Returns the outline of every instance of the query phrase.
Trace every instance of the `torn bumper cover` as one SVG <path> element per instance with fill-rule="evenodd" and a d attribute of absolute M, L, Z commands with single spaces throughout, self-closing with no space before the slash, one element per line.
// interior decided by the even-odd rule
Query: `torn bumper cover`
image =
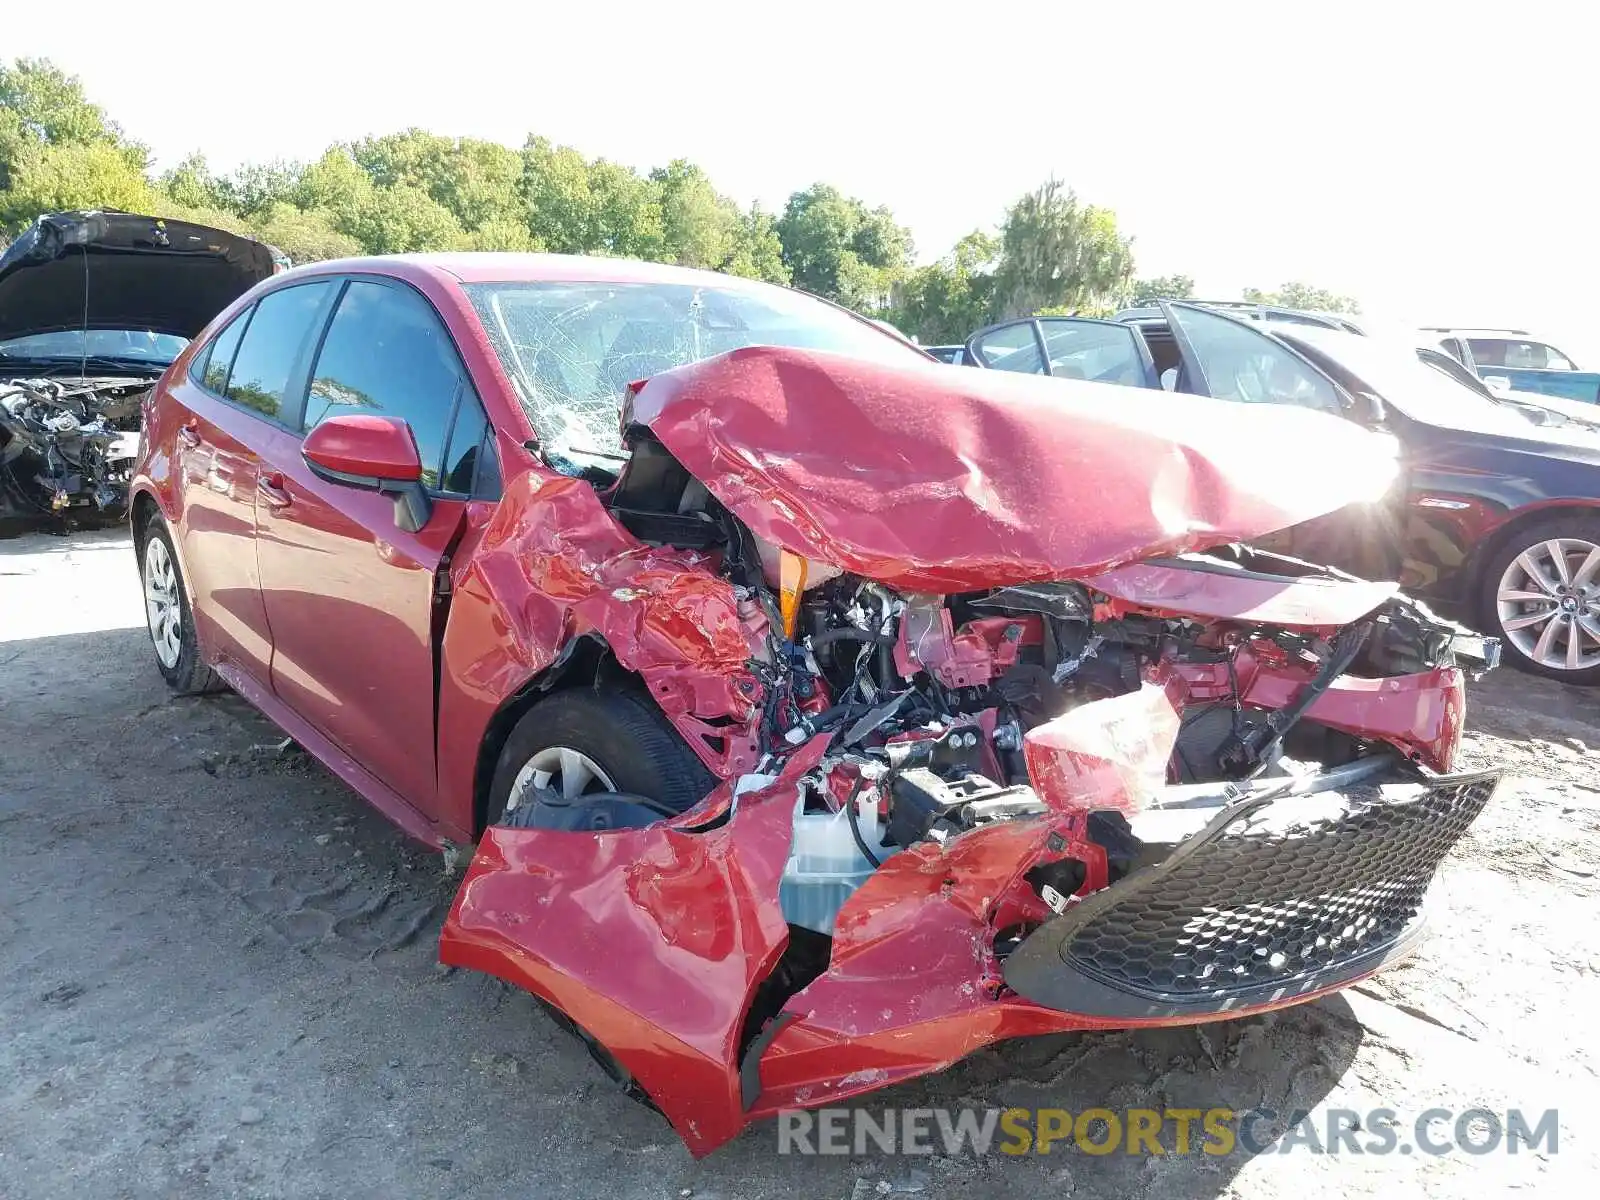
<path fill-rule="evenodd" d="M 1439 864 L 1495 791 L 1497 775 L 1422 778 L 1385 756 L 1286 780 L 1163 787 L 1114 814 L 1086 805 L 1090 789 L 1016 789 L 1035 801 L 1030 816 L 982 825 L 945 840 L 923 840 L 888 856 L 840 907 L 825 966 L 773 1010 L 762 1009 L 763 988 L 784 974 L 792 936 L 778 896 L 797 805 L 807 784 L 848 768 L 823 756 L 822 736 L 791 757 L 781 777 L 747 778 L 743 795 L 727 783 L 689 814 L 642 829 L 596 834 L 494 827 L 486 834 L 443 930 L 440 960 L 501 976 L 559 1007 L 612 1057 L 617 1075 L 648 1095 L 696 1155 L 709 1153 L 754 1120 L 787 1108 L 825 1105 L 946 1066 L 996 1040 L 1050 1032 L 1197 1023 L 1303 1003 L 1364 977 L 1412 947 L 1422 926 L 1423 897 Z M 1130 696 L 1102 727 L 1071 736 L 1043 727 L 1029 735 L 1029 760 L 1057 759 L 1053 780 L 1115 775 L 1132 791 L 1171 746 L 1118 740 L 1137 723 Z"/>

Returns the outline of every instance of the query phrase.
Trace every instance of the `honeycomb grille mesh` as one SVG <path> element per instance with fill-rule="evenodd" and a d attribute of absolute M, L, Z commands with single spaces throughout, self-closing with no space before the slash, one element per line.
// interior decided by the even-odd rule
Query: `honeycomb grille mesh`
<path fill-rule="evenodd" d="M 1062 944 L 1061 957 L 1068 965 L 1122 990 L 1190 999 L 1226 1000 L 1230 994 L 1336 973 L 1341 966 L 1390 946 L 1415 926 L 1436 868 L 1493 794 L 1495 778 L 1481 778 L 1439 785 L 1416 785 L 1417 794 L 1395 802 L 1378 797 L 1350 802 L 1344 815 L 1285 830 L 1262 829 L 1244 817 L 1116 903 L 1095 913 Z"/>

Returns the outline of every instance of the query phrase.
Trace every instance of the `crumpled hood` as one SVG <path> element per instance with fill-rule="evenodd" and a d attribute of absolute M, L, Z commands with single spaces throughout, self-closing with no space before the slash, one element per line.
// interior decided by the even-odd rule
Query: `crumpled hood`
<path fill-rule="evenodd" d="M 952 592 L 1049 579 L 1082 578 L 1141 559 L 1251 539 L 1383 494 L 1395 475 L 1393 444 L 1339 418 L 1288 407 L 1256 406 L 1112 385 L 954 368 L 908 356 L 903 367 L 796 348 L 749 347 L 660 374 L 636 388 L 623 421 L 646 425 L 670 452 L 756 534 L 795 553 L 907 591 Z"/>
<path fill-rule="evenodd" d="M 0 340 L 42 333 L 84 329 L 137 329 L 193 338 L 226 306 L 288 261 L 266 244 L 205 226 L 124 212 L 62 212 L 41 217 L 0 256 Z"/>

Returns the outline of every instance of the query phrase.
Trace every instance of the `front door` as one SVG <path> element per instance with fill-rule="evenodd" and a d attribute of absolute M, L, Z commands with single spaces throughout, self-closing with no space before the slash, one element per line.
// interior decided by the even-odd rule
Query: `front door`
<path fill-rule="evenodd" d="M 273 639 L 271 687 L 285 703 L 415 808 L 436 817 L 435 730 L 435 614 L 440 608 L 446 555 L 461 527 L 466 499 L 446 451 L 460 408 L 462 439 L 476 448 L 485 426 L 453 340 L 423 296 L 397 282 L 357 278 L 346 282 L 309 375 L 300 430 L 284 433 L 262 454 L 257 542 L 263 600 Z M 331 416 L 352 412 L 380 413 L 407 421 L 415 439 L 432 503 L 430 519 L 414 534 L 398 528 L 393 498 L 324 480 L 312 472 L 300 454 L 302 436 Z"/>

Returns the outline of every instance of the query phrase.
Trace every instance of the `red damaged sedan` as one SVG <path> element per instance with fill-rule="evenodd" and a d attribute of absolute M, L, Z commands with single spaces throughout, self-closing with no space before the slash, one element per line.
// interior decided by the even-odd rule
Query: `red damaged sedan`
<path fill-rule="evenodd" d="M 477 847 L 441 935 L 440 958 L 526 987 L 638 1098 L 658 1107 L 696 1155 L 779 1109 L 826 1104 L 948 1065 L 985 1044 L 1025 1034 L 1211 1021 L 1301 1002 L 1365 977 L 1414 945 L 1434 871 L 1495 790 L 1495 776 L 1453 774 L 1467 675 L 1493 665 L 1499 649 L 1379 583 L 1252 548 L 1253 539 L 1382 495 L 1395 466 L 1373 434 L 1316 412 L 946 367 L 846 311 L 785 289 L 694 271 L 602 259 L 469 255 L 328 262 L 278 275 L 234 303 L 175 361 L 149 399 L 131 512 L 157 666 L 180 693 L 231 685 L 416 839 Z"/>

